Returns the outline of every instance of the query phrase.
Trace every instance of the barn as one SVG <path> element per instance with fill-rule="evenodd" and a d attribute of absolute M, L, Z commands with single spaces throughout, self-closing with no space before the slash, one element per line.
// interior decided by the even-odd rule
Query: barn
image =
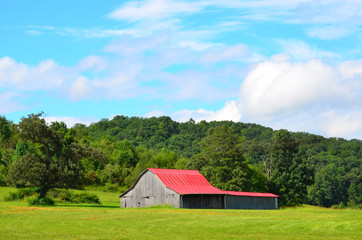
<path fill-rule="evenodd" d="M 140 175 L 134 185 L 127 191 L 120 195 L 120 205 L 122 208 L 129 207 L 135 208 L 166 204 L 171 205 L 177 208 L 219 209 L 277 209 L 277 200 L 278 196 L 270 193 L 241 192 L 229 191 L 223 191 L 212 186 L 203 175 L 196 170 L 159 169 L 155 168 L 148 168 Z"/>

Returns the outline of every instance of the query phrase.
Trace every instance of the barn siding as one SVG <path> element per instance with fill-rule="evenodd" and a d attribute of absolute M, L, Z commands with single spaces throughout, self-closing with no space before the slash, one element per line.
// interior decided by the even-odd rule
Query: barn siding
<path fill-rule="evenodd" d="M 227 195 L 225 198 L 225 202 L 227 210 L 228 209 L 277 209 L 277 198 L 267 197 L 259 197 L 239 196 L 235 196 Z"/>
<path fill-rule="evenodd" d="M 120 201 L 121 207 L 146 207 L 156 205 L 168 204 L 180 208 L 180 198 L 179 194 L 167 188 L 153 172 L 147 171 L 138 179 L 138 181 L 134 187 L 121 197 Z"/>
<path fill-rule="evenodd" d="M 181 199 L 182 203 L 182 208 L 201 209 L 221 209 L 225 208 L 224 201 L 224 195 L 214 194 L 194 194 L 192 195 L 183 195 Z"/>

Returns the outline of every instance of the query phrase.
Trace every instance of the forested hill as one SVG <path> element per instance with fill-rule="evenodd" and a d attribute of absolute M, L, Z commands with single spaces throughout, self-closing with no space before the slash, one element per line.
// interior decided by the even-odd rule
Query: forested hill
<path fill-rule="evenodd" d="M 268 128 L 255 124 L 236 123 L 231 121 L 216 121 L 210 122 L 202 121 L 198 123 L 191 119 L 187 122 L 181 123 L 174 121 L 169 117 L 164 116 L 162 117 L 143 118 L 135 117 L 116 116 L 112 120 L 104 119 L 96 123 L 91 124 L 87 129 L 87 133 L 95 140 L 111 138 L 112 139 L 122 140 L 127 139 L 135 146 L 143 145 L 148 148 L 161 149 L 166 148 L 173 151 L 179 155 L 187 157 L 191 157 L 200 152 L 199 142 L 206 136 L 208 129 L 223 125 L 229 126 L 234 132 L 250 141 L 266 141 L 271 139 L 273 132 L 272 128 Z M 75 126 L 76 128 L 85 126 Z"/>
<path fill-rule="evenodd" d="M 184 123 L 175 122 L 169 117 L 147 118 L 116 116 L 112 120 L 104 119 L 89 126 L 78 124 L 69 129 L 64 123 L 45 124 L 40 115 L 30 115 L 17 125 L 7 121 L 5 117 L 0 118 L 0 185 L 35 186 L 40 183 L 30 184 L 28 179 L 21 179 L 18 167 L 36 159 L 45 159 L 52 155 L 42 153 L 41 149 L 52 149 L 57 141 L 63 146 L 60 153 L 54 153 L 51 159 L 69 158 L 79 162 L 79 167 L 72 170 L 72 182 L 55 181 L 52 187 L 70 186 L 77 187 L 89 185 L 103 186 L 105 190 L 123 191 L 132 185 L 142 171 L 148 167 L 196 169 L 201 171 L 212 184 L 220 189 L 243 191 L 267 191 L 280 195 L 280 204 L 293 205 L 304 203 L 319 205 L 328 207 L 337 204 L 356 206 L 362 203 L 362 141 L 357 139 L 349 140 L 338 138 L 328 138 L 308 133 L 283 130 L 274 131 L 273 129 L 256 124 L 226 121 L 201 122 L 197 123 L 191 119 Z M 33 136 L 47 131 L 35 132 L 40 129 L 48 129 L 49 135 L 44 141 L 40 141 L 43 136 Z M 59 169 L 63 169 L 66 164 L 59 165 Z M 49 146 L 46 139 L 52 139 Z M 25 128 L 26 124 L 35 126 Z M 71 166 L 76 166 L 76 162 L 72 162 Z"/>
<path fill-rule="evenodd" d="M 199 143 L 206 135 L 208 130 L 215 127 L 223 125 L 230 127 L 234 133 L 244 138 L 246 144 L 250 147 L 266 147 L 271 143 L 274 132 L 272 128 L 262 126 L 257 124 L 227 121 L 214 121 L 210 122 L 202 121 L 198 123 L 191 119 L 187 122 L 181 123 L 174 121 L 169 117 L 164 116 L 162 117 L 143 118 L 135 117 L 116 116 L 112 120 L 104 119 L 87 127 L 80 124 L 76 125 L 74 129 L 87 134 L 93 139 L 97 141 L 102 139 L 123 140 L 127 139 L 135 146 L 143 145 L 149 148 L 160 149 L 166 148 L 175 152 L 179 155 L 187 157 L 191 157 L 201 151 Z M 325 138 L 321 136 L 304 132 L 290 132 L 291 136 L 297 141 L 300 147 L 304 149 L 312 156 L 322 153 L 322 155 L 329 155 L 343 158 L 350 157 L 362 158 L 362 140 L 354 139 L 350 140 L 346 140 L 342 138 Z"/>

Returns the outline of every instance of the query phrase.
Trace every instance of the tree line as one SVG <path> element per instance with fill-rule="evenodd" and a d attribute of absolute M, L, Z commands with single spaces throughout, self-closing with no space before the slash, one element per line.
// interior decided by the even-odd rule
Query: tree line
<path fill-rule="evenodd" d="M 328 138 L 303 132 L 290 132 L 286 130 L 276 130 L 256 124 L 226 121 L 196 122 L 192 119 L 184 123 L 175 122 L 169 117 L 148 118 L 117 116 L 110 120 L 104 119 L 89 126 L 78 124 L 69 129 L 63 121 L 47 124 L 41 114 L 32 114 L 22 118 L 19 124 L 15 124 L 0 115 L 0 186 L 32 187 L 43 198 L 51 188 L 82 188 L 86 186 L 96 186 L 108 191 L 123 191 L 131 187 L 141 172 L 150 167 L 160 168 L 197 169 L 216 187 L 225 190 L 271 192 L 280 196 L 279 201 L 282 205 L 292 206 L 304 203 L 328 207 L 340 204 L 355 206 L 362 204 L 362 141 L 357 139 L 347 140 L 340 138 Z"/>

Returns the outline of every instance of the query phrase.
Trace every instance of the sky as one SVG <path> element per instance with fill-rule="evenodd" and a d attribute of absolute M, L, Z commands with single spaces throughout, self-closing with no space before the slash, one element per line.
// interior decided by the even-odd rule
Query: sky
<path fill-rule="evenodd" d="M 237 122 L 254 123 L 273 128 L 307 132 L 329 137 L 355 138 L 362 139 L 362 0 L 230 0 L 226 1 L 212 0 L 191 1 L 181 0 L 102 1 L 94 0 L 31 1 L 23 0 L 13 0 L 0 3 L 0 114 L 16 123 L 29 114 L 43 112 L 47 121 L 63 121 L 70 127 L 77 123 L 89 124 L 105 118 L 110 119 L 117 115 L 145 117 L 170 116 L 174 121 L 184 122 L 191 118 L 197 121 L 229 120 Z"/>

